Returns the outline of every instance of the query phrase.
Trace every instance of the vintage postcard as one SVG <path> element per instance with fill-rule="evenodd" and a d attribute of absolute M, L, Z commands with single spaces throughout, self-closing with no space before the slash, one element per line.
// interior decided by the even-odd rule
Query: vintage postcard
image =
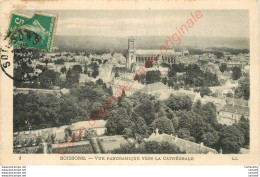
<path fill-rule="evenodd" d="M 258 2 L 254 0 L 187 1 L 47 1 L 11 1 L 7 0 L 0 3 L 1 34 L 0 109 L 0 165 L 7 165 L 258 165 L 260 160 L 259 149 L 260 122 L 259 115 L 259 21 Z"/>

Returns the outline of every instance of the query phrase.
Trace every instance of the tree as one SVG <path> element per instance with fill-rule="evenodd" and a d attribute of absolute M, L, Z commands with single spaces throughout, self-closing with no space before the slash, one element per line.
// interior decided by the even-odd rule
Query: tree
<path fill-rule="evenodd" d="M 179 129 L 178 132 L 178 137 L 180 137 L 180 138 L 188 140 L 190 136 L 190 132 L 189 129 L 185 128 L 181 128 L 183 129 Z"/>
<path fill-rule="evenodd" d="M 165 78 L 162 78 L 162 83 L 165 85 L 167 85 L 167 77 L 163 77 Z"/>
<path fill-rule="evenodd" d="M 176 82 L 177 82 L 177 77 L 169 77 L 168 81 L 167 82 L 169 87 L 174 87 Z"/>
<path fill-rule="evenodd" d="M 116 72 L 115 75 L 115 77 L 119 77 L 120 76 L 118 72 Z"/>
<path fill-rule="evenodd" d="M 191 125 L 188 127 L 190 127 L 189 129 L 192 137 L 193 136 L 198 144 L 200 141 L 201 143 L 202 139 L 203 134 L 204 134 L 208 132 L 213 132 L 214 130 L 214 128 L 206 121 L 204 116 L 203 115 L 195 114 L 197 113 L 193 113 L 189 116 L 191 116 Z"/>
<path fill-rule="evenodd" d="M 195 103 L 193 109 L 194 112 L 199 113 L 201 110 L 202 104 L 200 99 L 198 99 Z"/>
<path fill-rule="evenodd" d="M 176 76 L 176 69 L 174 68 L 170 68 L 168 71 L 168 77 L 172 77 Z"/>
<path fill-rule="evenodd" d="M 73 119 L 77 119 L 77 115 L 78 117 L 80 113 L 79 110 L 79 106 L 76 99 L 70 95 L 66 95 L 65 97 L 64 95 L 60 101 L 60 110 L 62 110 L 58 112 L 57 118 L 59 122 L 60 125 L 70 125 Z"/>
<path fill-rule="evenodd" d="M 128 128 L 125 128 L 123 132 L 123 136 L 124 134 L 126 138 L 130 138 L 134 136 L 133 135 L 132 129 Z"/>
<path fill-rule="evenodd" d="M 147 155 L 148 154 L 160 154 L 161 149 L 160 147 L 160 143 L 156 141 L 149 141 L 145 143 L 145 147 Z"/>
<path fill-rule="evenodd" d="M 159 142 L 155 141 L 149 141 L 145 143 L 145 147 L 147 155 L 148 154 L 185 154 L 185 152 L 180 150 L 177 146 L 166 141 Z"/>
<path fill-rule="evenodd" d="M 208 87 L 201 87 L 193 90 L 196 92 L 200 92 L 200 96 L 202 97 L 206 96 L 204 95 L 210 96 L 212 92 Z"/>
<path fill-rule="evenodd" d="M 198 65 L 196 64 L 191 64 L 185 67 L 186 75 L 186 76 L 181 79 L 184 81 L 185 85 L 189 84 L 191 86 L 199 87 L 208 86 L 206 87 L 212 86 L 216 86 L 220 85 L 217 75 L 210 72 L 206 72 L 202 71 Z"/>
<path fill-rule="evenodd" d="M 127 144 L 122 144 L 121 143 L 120 148 L 115 149 L 110 153 L 117 154 L 137 154 L 141 152 L 138 152 L 138 148 L 137 150 L 134 143 L 125 143 Z"/>
<path fill-rule="evenodd" d="M 134 132 L 138 134 L 142 137 L 144 138 L 148 138 L 149 136 L 149 128 L 146 124 L 143 118 L 142 117 L 138 117 L 136 121 L 134 121 L 135 125 L 134 130 Z"/>
<path fill-rule="evenodd" d="M 203 134 L 202 136 L 202 140 L 205 145 L 210 147 L 214 148 L 216 144 L 217 144 L 219 140 L 219 136 L 217 131 L 212 131 L 214 132 L 208 132 Z"/>
<path fill-rule="evenodd" d="M 88 68 L 88 67 L 85 62 L 84 69 L 84 74 L 87 74 Z"/>
<path fill-rule="evenodd" d="M 240 86 L 239 87 L 235 89 L 235 97 L 239 99 L 242 99 L 249 100 L 250 96 L 250 79 L 247 77 L 243 78 L 242 77 L 239 81 Z"/>
<path fill-rule="evenodd" d="M 54 86 L 58 86 L 60 83 L 60 73 L 53 71 L 55 70 L 46 69 L 39 77 L 38 79 L 40 83 L 40 87 L 42 88 L 46 88 L 46 89 L 50 88 Z"/>
<path fill-rule="evenodd" d="M 161 79 L 161 73 L 158 69 L 157 71 L 148 71 L 145 76 L 146 78 L 146 84 L 149 84 L 159 82 Z"/>
<path fill-rule="evenodd" d="M 79 80 L 80 76 L 78 72 L 71 69 L 69 69 L 66 74 L 66 81 L 68 86 L 72 86 L 74 84 L 79 83 Z"/>
<path fill-rule="evenodd" d="M 250 141 L 250 130 L 249 119 L 247 119 L 243 116 L 242 115 L 238 123 L 234 124 L 234 126 L 238 128 L 242 133 L 244 135 L 245 143 L 244 145 L 248 146 Z"/>
<path fill-rule="evenodd" d="M 181 86 L 180 85 L 179 83 L 175 83 L 174 86 L 174 90 L 179 90 Z"/>
<path fill-rule="evenodd" d="M 59 64 L 62 65 L 66 62 L 65 61 L 64 59 L 58 59 L 54 61 L 55 64 Z"/>
<path fill-rule="evenodd" d="M 159 132 L 160 133 L 173 134 L 175 132 L 174 129 L 172 121 L 165 116 L 164 117 L 155 119 L 153 123 L 153 125 L 154 129 L 158 128 Z"/>
<path fill-rule="evenodd" d="M 99 71 L 98 70 L 94 70 L 91 75 L 94 79 L 95 78 L 99 75 Z"/>
<path fill-rule="evenodd" d="M 232 92 L 228 92 L 226 96 L 230 98 L 233 98 L 233 93 Z"/>
<path fill-rule="evenodd" d="M 154 120 L 156 118 L 155 115 L 155 109 L 154 105 L 152 101 L 147 99 L 143 99 L 143 102 L 138 104 L 134 110 L 134 112 L 145 120 L 146 124 L 146 125 L 150 125 Z"/>
<path fill-rule="evenodd" d="M 185 154 L 186 152 L 180 150 L 177 146 L 166 141 L 159 142 L 155 141 L 150 141 L 146 142 L 141 142 L 140 144 L 134 143 L 129 143 L 121 145 L 119 146 L 121 147 L 112 151 L 113 154 Z"/>
<path fill-rule="evenodd" d="M 211 123 L 209 124 L 214 126 L 215 124 L 216 126 L 217 120 L 217 113 L 216 115 L 217 110 L 216 105 L 214 103 L 210 102 L 207 103 L 203 105 L 202 106 L 198 113 L 198 114 L 202 116 L 207 123 Z"/>
<path fill-rule="evenodd" d="M 111 86 L 109 86 L 108 91 L 109 95 L 112 96 L 113 95 L 113 91 Z"/>
<path fill-rule="evenodd" d="M 93 62 L 89 65 L 93 70 L 93 71 L 91 75 L 94 79 L 95 78 L 99 75 L 99 66 L 95 61 L 93 64 Z"/>
<path fill-rule="evenodd" d="M 127 114 L 127 110 L 123 108 L 118 108 L 118 109 L 111 111 L 109 118 L 107 121 L 106 126 L 108 134 L 117 135 L 115 134 L 120 135 L 124 134 L 125 131 L 127 131 L 126 133 L 129 133 L 129 130 L 130 129 L 134 129 L 135 123 L 131 121 L 129 116 Z M 124 129 L 128 128 L 128 131 Z"/>
<path fill-rule="evenodd" d="M 169 67 L 170 65 L 164 62 L 162 62 L 161 65 L 163 67 Z"/>
<path fill-rule="evenodd" d="M 80 74 L 84 73 L 83 72 L 82 66 L 80 65 L 75 65 L 72 67 L 72 71 L 73 70 L 79 73 Z"/>
<path fill-rule="evenodd" d="M 233 80 L 238 80 L 241 76 L 242 75 L 241 68 L 236 66 L 232 68 L 232 76 Z"/>
<path fill-rule="evenodd" d="M 62 74 L 66 74 L 67 69 L 65 68 L 67 67 L 62 67 L 60 70 L 60 71 Z"/>
<path fill-rule="evenodd" d="M 99 85 L 103 85 L 104 83 L 102 79 L 98 79 L 97 81 L 96 79 L 96 84 Z"/>
<path fill-rule="evenodd" d="M 227 70 L 227 64 L 226 63 L 222 63 L 220 67 L 219 68 L 222 73 Z"/>
<path fill-rule="evenodd" d="M 14 70 L 14 78 L 21 80 L 24 80 L 25 78 L 25 74 L 21 67 L 19 66 L 17 67 L 15 67 Z M 14 81 L 14 86 L 17 87 L 23 87 L 24 86 L 23 82 L 15 80 Z"/>
<path fill-rule="evenodd" d="M 172 94 L 171 94 L 167 101 L 166 100 L 166 105 L 173 110 L 177 111 L 178 110 L 190 110 L 192 105 L 192 101 L 191 101 L 190 97 L 186 96 L 176 96 Z"/>
<path fill-rule="evenodd" d="M 179 147 L 176 146 L 176 145 L 169 143 L 171 142 L 166 141 L 162 141 L 160 144 L 160 154 L 186 154 L 186 152 L 180 150 Z"/>
<path fill-rule="evenodd" d="M 226 126 L 221 129 L 220 144 L 223 151 L 223 153 L 227 154 L 232 153 L 237 153 L 241 150 L 240 149 L 244 143 L 245 142 L 244 137 L 240 130 L 238 129 L 234 126 Z"/>

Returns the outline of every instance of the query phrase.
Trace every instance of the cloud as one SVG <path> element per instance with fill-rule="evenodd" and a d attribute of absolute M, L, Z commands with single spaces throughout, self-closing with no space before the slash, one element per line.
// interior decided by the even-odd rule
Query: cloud
<path fill-rule="evenodd" d="M 75 34 L 84 36 L 88 35 L 99 36 L 127 36 L 134 35 L 147 36 L 170 35 L 176 31 L 176 27 L 179 27 L 186 22 L 190 15 L 191 12 L 195 13 L 195 10 L 191 10 L 187 11 L 183 10 L 184 11 L 96 11 L 68 12 L 59 14 L 59 18 L 57 31 L 56 35 L 75 35 Z M 211 36 L 244 37 L 249 35 L 248 18 L 247 13 L 249 12 L 236 10 L 236 11 L 229 10 L 225 11 L 216 11 L 204 10 L 202 12 L 203 16 L 194 27 L 189 31 L 187 35 L 198 36 Z"/>
<path fill-rule="evenodd" d="M 133 31 L 137 35 L 158 35 L 158 33 L 163 33 L 168 34 L 165 32 L 170 32 L 170 30 L 175 28 L 177 24 L 181 24 L 182 20 L 171 17 L 158 17 L 150 19 L 140 18 L 127 18 L 115 20 L 116 19 L 104 18 L 93 19 L 83 18 L 71 18 L 60 20 L 58 23 L 58 27 L 62 29 L 56 33 L 66 33 L 70 30 L 75 30 L 75 33 L 78 31 L 86 30 L 85 33 L 80 34 L 91 35 L 101 35 L 99 34 L 105 35 L 114 36 L 112 35 L 119 36 L 123 36 L 133 34 Z"/>

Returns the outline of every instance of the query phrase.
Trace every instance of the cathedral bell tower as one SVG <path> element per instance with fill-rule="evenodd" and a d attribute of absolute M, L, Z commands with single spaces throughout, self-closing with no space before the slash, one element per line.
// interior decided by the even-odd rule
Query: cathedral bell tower
<path fill-rule="evenodd" d="M 127 66 L 125 67 L 130 68 L 131 68 L 131 64 L 135 62 L 135 39 L 133 37 L 129 37 L 131 38 L 128 38 L 128 48 L 127 59 L 126 64 Z"/>

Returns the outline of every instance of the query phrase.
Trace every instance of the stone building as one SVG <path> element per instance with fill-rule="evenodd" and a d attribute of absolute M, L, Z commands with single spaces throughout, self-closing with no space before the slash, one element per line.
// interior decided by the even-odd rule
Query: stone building
<path fill-rule="evenodd" d="M 135 39 L 132 37 L 131 36 L 128 40 L 128 51 L 126 61 L 126 66 L 127 68 L 131 68 L 132 66 L 132 64 L 140 65 L 144 66 L 146 59 L 152 59 L 150 58 L 154 55 L 158 58 L 158 62 L 155 64 L 158 65 L 163 62 L 170 64 L 177 63 L 176 55 L 177 55 L 175 51 L 172 49 L 168 49 L 166 53 L 164 54 L 162 54 L 160 50 L 146 50 L 140 49 L 136 50 L 135 45 Z"/>
<path fill-rule="evenodd" d="M 243 106 L 234 105 L 226 104 L 219 112 L 218 118 L 218 122 L 222 124 L 231 125 L 234 123 L 237 123 L 241 118 L 243 116 L 247 119 L 249 119 L 249 107 Z"/>

